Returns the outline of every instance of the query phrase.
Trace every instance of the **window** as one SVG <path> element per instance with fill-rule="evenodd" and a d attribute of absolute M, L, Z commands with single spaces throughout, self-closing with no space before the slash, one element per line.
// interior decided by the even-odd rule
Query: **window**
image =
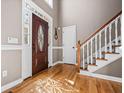
<path fill-rule="evenodd" d="M 45 0 L 46 3 L 52 8 L 53 8 L 53 0 Z"/>

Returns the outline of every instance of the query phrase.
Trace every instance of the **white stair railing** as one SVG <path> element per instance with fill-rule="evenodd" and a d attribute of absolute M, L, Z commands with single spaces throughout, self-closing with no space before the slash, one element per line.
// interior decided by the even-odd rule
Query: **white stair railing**
<path fill-rule="evenodd" d="M 113 45 L 113 41 L 115 42 L 115 45 L 119 45 L 119 40 L 121 43 L 121 31 L 119 32 L 118 27 L 121 27 L 121 16 L 122 12 L 119 13 L 108 22 L 98 30 L 92 35 L 83 43 L 82 43 L 80 48 L 82 49 L 79 49 L 83 51 L 82 55 L 83 59 L 82 61 L 83 67 L 81 68 L 86 69 L 87 69 L 87 65 L 92 64 L 90 65 L 95 65 L 94 61 L 94 57 L 97 60 L 102 60 L 106 59 L 104 57 L 106 56 L 103 56 L 103 53 L 108 53 L 106 52 L 112 53 L 113 51 L 112 52 Z M 115 25 L 115 33 L 114 35 L 116 36 L 112 36 L 112 26 L 113 22 Z M 95 38 L 95 44 L 93 49 L 93 41 Z M 100 45 L 102 44 L 102 40 L 104 40 L 104 44 L 105 42 L 104 46 Z M 104 34 L 104 38 L 102 38 L 102 33 L 103 31 L 105 35 Z M 112 37 L 115 37 L 114 40 L 112 40 Z M 119 19 L 120 21 L 120 26 L 118 25 L 119 23 Z M 119 34 L 117 33 L 120 33 L 120 37 Z M 95 53 L 92 52 L 95 51 Z M 109 30 L 109 34 L 108 32 Z M 94 49 L 96 50 L 93 50 Z"/>
<path fill-rule="evenodd" d="M 112 52 L 112 48 L 111 35 L 111 29 L 112 23 L 110 23 L 109 28 L 109 52 Z"/>
<path fill-rule="evenodd" d="M 83 49 L 83 70 L 85 67 L 85 63 L 84 52 L 84 45 L 82 51 Z"/>
<path fill-rule="evenodd" d="M 115 44 L 118 45 L 118 31 L 117 33 L 118 29 L 117 30 L 118 25 L 117 27 L 118 22 L 118 18 L 116 18 L 115 21 Z"/>
<path fill-rule="evenodd" d="M 87 42 L 87 64 L 89 64 L 89 42 Z"/>
<path fill-rule="evenodd" d="M 91 59 L 93 59 L 92 48 L 92 39 L 90 40 L 91 44 L 91 57 L 90 58 L 91 64 L 93 64 L 93 60 Z"/>
<path fill-rule="evenodd" d="M 102 54 L 101 53 L 101 30 L 99 33 L 99 58 L 101 59 Z"/>
<path fill-rule="evenodd" d="M 107 26 L 105 29 L 105 52 L 107 52 Z"/>
<path fill-rule="evenodd" d="M 97 49 L 97 41 L 98 43 L 97 38 L 97 34 L 95 37 L 95 45 L 96 43 L 95 48 L 95 57 L 98 58 Z"/>

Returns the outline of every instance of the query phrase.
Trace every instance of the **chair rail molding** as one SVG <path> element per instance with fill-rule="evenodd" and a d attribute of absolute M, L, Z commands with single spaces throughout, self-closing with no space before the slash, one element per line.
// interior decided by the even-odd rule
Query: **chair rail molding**
<path fill-rule="evenodd" d="M 22 45 L 1 45 L 1 50 L 22 50 Z"/>

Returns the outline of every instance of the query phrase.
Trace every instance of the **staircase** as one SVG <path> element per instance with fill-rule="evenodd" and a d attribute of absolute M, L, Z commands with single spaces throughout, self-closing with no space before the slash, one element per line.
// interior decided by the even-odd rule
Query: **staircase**
<path fill-rule="evenodd" d="M 122 57 L 121 40 L 121 16 L 122 12 L 120 12 L 110 20 L 100 28 L 87 39 L 86 40 L 86 41 L 82 43 L 78 42 L 77 47 L 77 59 L 78 63 L 77 64 L 80 72 L 80 69 L 85 71 L 94 72 L 99 69 L 109 64 Z"/>

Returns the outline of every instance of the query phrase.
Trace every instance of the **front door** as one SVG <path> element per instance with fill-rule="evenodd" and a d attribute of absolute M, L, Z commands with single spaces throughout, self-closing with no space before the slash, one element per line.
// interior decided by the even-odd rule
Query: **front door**
<path fill-rule="evenodd" d="M 33 75 L 43 70 L 48 68 L 48 23 L 40 18 L 34 14 L 32 16 L 32 73 Z"/>

